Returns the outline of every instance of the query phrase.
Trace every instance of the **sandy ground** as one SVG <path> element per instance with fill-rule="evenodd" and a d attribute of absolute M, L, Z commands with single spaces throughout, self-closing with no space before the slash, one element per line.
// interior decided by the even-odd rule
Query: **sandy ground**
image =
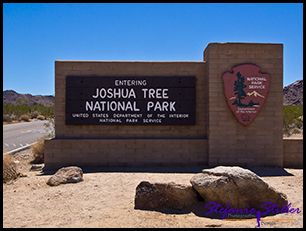
<path fill-rule="evenodd" d="M 216 216 L 205 215 L 206 211 L 204 202 L 200 202 L 195 206 L 189 209 L 179 210 L 169 210 L 154 211 L 134 209 L 134 198 L 137 185 L 142 181 L 159 182 L 172 182 L 184 184 L 190 184 L 189 180 L 197 173 L 201 172 L 204 166 L 187 167 L 115 168 L 83 169 L 84 173 L 84 181 L 76 184 L 63 184 L 52 188 L 45 183 L 56 170 L 43 171 L 29 171 L 32 154 L 30 150 L 26 150 L 15 155 L 15 159 L 20 161 L 18 164 L 19 172 L 28 175 L 8 184 L 3 184 L 3 227 L 35 227 L 39 228 L 46 227 L 173 227 L 257 227 L 257 220 L 231 221 L 225 221 Z M 302 212 L 298 214 L 279 214 L 262 218 L 275 220 L 261 220 L 261 227 L 303 227 L 303 169 L 279 168 L 252 168 L 252 170 L 260 176 L 273 187 L 287 195 L 292 208 L 299 208 Z M 289 220 L 278 220 L 280 219 L 291 219 Z"/>

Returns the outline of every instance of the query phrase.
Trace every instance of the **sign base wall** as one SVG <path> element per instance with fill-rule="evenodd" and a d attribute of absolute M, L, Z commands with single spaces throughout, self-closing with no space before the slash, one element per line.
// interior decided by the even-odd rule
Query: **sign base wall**
<path fill-rule="evenodd" d="M 121 61 L 55 61 L 55 139 L 45 141 L 45 167 L 55 167 L 71 165 L 86 166 L 119 166 L 142 165 L 205 165 L 214 166 L 219 165 L 252 166 L 283 166 L 283 137 L 282 133 L 283 113 L 283 44 L 234 43 L 212 43 L 204 50 L 204 62 L 143 62 Z M 111 77 L 137 77 L 154 76 L 158 77 L 167 76 L 191 76 L 195 78 L 195 110 L 191 110 L 195 115 L 195 119 L 185 125 L 126 125 L 66 124 L 66 110 L 70 107 L 66 103 L 66 82 L 67 76 L 92 77 L 106 76 Z M 263 105 L 255 118 L 246 126 L 238 121 L 228 104 L 224 91 L 222 75 L 227 72 L 232 72 L 232 68 L 242 64 L 250 64 L 260 66 L 260 73 L 268 73 L 270 78 L 267 96 Z M 88 108 L 94 108 L 94 105 L 88 104 Z"/>

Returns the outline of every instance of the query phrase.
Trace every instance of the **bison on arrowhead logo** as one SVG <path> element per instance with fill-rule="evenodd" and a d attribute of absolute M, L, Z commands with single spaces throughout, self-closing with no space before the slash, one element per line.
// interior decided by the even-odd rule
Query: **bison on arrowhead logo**
<path fill-rule="evenodd" d="M 222 76 L 223 81 L 224 85 L 224 93 L 228 104 L 234 114 L 238 120 L 242 125 L 247 126 L 253 121 L 260 111 L 263 106 L 266 99 L 270 81 L 270 75 L 266 73 L 260 73 L 260 67 L 256 65 L 252 64 L 242 64 L 232 68 L 233 72 L 225 72 Z"/>

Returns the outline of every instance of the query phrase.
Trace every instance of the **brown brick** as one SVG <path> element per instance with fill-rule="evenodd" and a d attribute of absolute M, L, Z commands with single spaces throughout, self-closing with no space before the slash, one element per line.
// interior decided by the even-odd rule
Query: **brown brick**
<path fill-rule="evenodd" d="M 207 46 L 204 52 L 204 62 L 139 62 L 59 61 L 55 61 L 55 77 L 56 97 L 55 101 L 56 129 L 56 139 L 46 145 L 48 165 L 55 165 L 61 163 L 74 163 L 108 165 L 120 164 L 127 165 L 135 163 L 140 164 L 154 163 L 158 164 L 167 163 L 175 163 L 201 161 L 202 163 L 219 164 L 241 163 L 243 165 L 262 164 L 262 159 L 243 158 L 239 157 L 245 152 L 240 149 L 246 149 L 248 158 L 253 152 L 263 157 L 269 152 L 279 165 L 278 151 L 282 155 L 282 149 L 276 146 L 282 146 L 282 96 L 283 44 L 227 43 L 222 44 L 212 43 Z M 65 76 L 74 75 L 134 75 L 138 76 L 155 75 L 196 75 L 197 84 L 196 91 L 196 111 L 197 121 L 195 126 L 69 126 L 65 125 Z M 260 114 L 247 129 L 239 124 L 227 104 L 223 92 L 223 83 L 220 76 L 226 71 L 230 71 L 234 65 L 247 62 L 255 63 L 261 67 L 261 71 L 270 73 L 271 79 L 269 97 Z M 191 140 L 200 137 L 208 137 L 210 140 Z M 73 160 L 72 154 L 79 155 Z M 86 159 L 80 154 L 86 153 Z M 60 140 L 64 137 L 69 140 Z M 295 151 L 301 151 L 302 147 Z M 70 140 L 73 137 L 78 139 Z"/>

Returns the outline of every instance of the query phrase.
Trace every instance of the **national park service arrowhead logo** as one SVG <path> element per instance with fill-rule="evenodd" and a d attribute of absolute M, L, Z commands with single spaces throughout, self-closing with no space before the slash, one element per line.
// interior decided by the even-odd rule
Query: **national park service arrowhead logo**
<path fill-rule="evenodd" d="M 225 72 L 222 76 L 223 81 L 224 85 L 224 93 L 228 104 L 234 114 L 240 123 L 247 126 L 253 121 L 260 111 L 263 106 L 266 99 L 269 87 L 270 79 L 270 75 L 266 73 L 260 73 L 260 67 L 256 65 L 252 64 L 242 64 L 232 68 L 233 72 Z"/>

